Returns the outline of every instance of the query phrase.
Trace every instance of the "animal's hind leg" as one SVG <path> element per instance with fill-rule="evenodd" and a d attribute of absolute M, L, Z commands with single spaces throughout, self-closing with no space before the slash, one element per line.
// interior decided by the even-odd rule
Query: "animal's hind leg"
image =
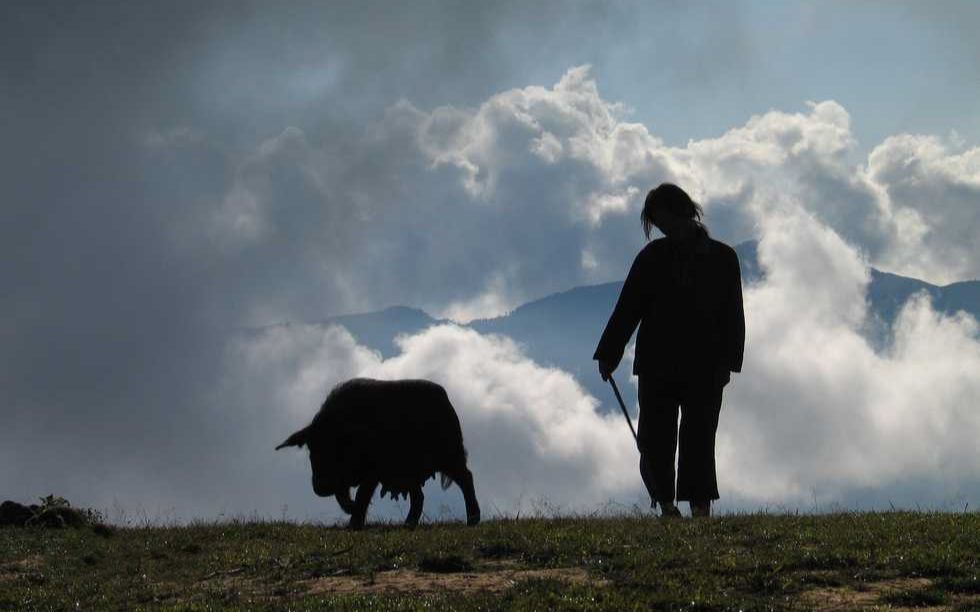
<path fill-rule="evenodd" d="M 410 509 L 407 517 L 405 523 L 407 526 L 414 527 L 418 525 L 421 515 L 423 507 L 424 497 L 421 487 L 417 486 L 409 492 L 410 498 Z"/>
<path fill-rule="evenodd" d="M 463 493 L 466 507 L 467 517 L 467 524 L 471 526 L 478 524 L 481 519 L 481 511 L 475 493 L 473 478 L 471 471 L 464 466 L 460 468 L 449 473 L 450 478 L 458 484 Z"/>
<path fill-rule="evenodd" d="M 367 509 L 378 483 L 377 481 L 362 483 L 358 488 L 353 504 L 353 512 L 350 520 L 347 527 L 355 531 L 364 527 Z"/>

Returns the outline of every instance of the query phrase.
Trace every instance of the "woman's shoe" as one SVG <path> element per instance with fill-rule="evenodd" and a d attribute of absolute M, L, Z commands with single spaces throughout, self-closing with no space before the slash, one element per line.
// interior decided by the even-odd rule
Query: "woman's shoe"
<path fill-rule="evenodd" d="M 661 510 L 661 518 L 678 518 L 682 517 L 681 511 L 671 502 L 660 502 Z"/>

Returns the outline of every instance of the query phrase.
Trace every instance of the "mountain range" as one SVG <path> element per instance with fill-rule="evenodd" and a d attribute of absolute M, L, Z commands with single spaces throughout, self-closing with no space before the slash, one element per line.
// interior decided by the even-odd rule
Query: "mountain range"
<path fill-rule="evenodd" d="M 571 374 L 595 397 L 601 401 L 603 411 L 616 409 L 611 391 L 599 377 L 591 357 L 599 337 L 617 299 L 624 282 L 620 281 L 578 287 L 526 303 L 499 317 L 472 321 L 465 326 L 481 332 L 508 336 L 520 344 L 528 356 L 540 365 L 557 367 Z M 980 320 L 980 281 L 968 281 L 938 286 L 916 279 L 872 269 L 868 292 L 869 322 L 864 331 L 872 345 L 881 348 L 887 344 L 892 323 L 903 305 L 914 294 L 923 290 L 930 295 L 936 310 L 950 314 L 963 310 Z M 434 318 L 422 310 L 404 306 L 396 306 L 373 312 L 338 316 L 325 320 L 322 324 L 337 324 L 346 328 L 359 343 L 378 351 L 387 359 L 399 352 L 394 342 L 395 336 L 414 334 L 428 327 L 450 321 Z M 756 240 L 736 245 L 742 270 L 743 284 L 748 285 L 760 281 L 764 273 L 758 261 Z M 619 384 L 628 406 L 635 405 L 635 390 L 632 384 Z M 629 373 L 621 366 L 617 374 L 624 382 Z"/>

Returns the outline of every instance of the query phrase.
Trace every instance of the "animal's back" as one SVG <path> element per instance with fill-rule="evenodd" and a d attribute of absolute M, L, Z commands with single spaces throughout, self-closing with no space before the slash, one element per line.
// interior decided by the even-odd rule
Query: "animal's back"
<path fill-rule="evenodd" d="M 442 385 L 423 379 L 381 380 L 365 378 L 355 378 L 340 384 L 331 391 L 316 418 L 353 422 L 386 422 L 399 424 L 405 422 L 440 422 L 444 420 L 452 421 L 458 426 L 458 419 Z"/>
<path fill-rule="evenodd" d="M 378 475 L 384 488 L 395 493 L 405 492 L 439 472 L 466 461 L 459 420 L 443 387 L 428 380 L 399 380 L 389 381 L 359 378 L 350 380 L 336 387 L 328 397 L 317 417 L 329 420 L 328 427 L 335 427 L 346 432 L 368 447 L 371 465 L 369 469 Z"/>

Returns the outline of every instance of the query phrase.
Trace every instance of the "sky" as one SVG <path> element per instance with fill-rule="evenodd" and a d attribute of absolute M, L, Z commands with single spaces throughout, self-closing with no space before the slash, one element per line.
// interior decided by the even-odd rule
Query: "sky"
<path fill-rule="evenodd" d="M 621 279 L 644 242 L 637 218 L 645 191 L 666 179 L 680 184 L 704 205 L 712 234 L 730 244 L 758 238 L 767 281 L 746 289 L 748 335 L 745 372 L 728 389 L 718 444 L 723 497 L 735 509 L 904 504 L 938 508 L 980 502 L 979 421 L 971 402 L 980 392 L 980 346 L 974 319 L 938 315 L 925 300 L 911 301 L 896 322 L 889 347 L 874 349 L 864 339 L 868 266 L 941 284 L 980 278 L 980 149 L 979 6 L 970 2 L 869 2 L 543 3 L 367 2 L 5 3 L 0 13 L 0 256 L 0 495 L 24 501 L 50 492 L 125 516 L 163 520 L 255 514 L 321 521 L 338 516 L 334 503 L 312 498 L 303 453 L 269 452 L 284 436 L 310 418 L 332 384 L 355 375 L 429 377 L 445 383 L 460 412 L 482 500 L 505 514 L 532 507 L 582 509 L 641 503 L 642 496 L 622 423 L 605 418 L 575 378 L 526 358 L 518 343 L 449 325 L 402 339 L 402 354 L 386 360 L 357 344 L 343 329 L 308 325 L 334 315 L 408 304 L 460 322 L 503 313 L 526 301 L 579 285 Z M 434 494 L 434 517 L 459 511 L 451 492 Z M 402 510 L 378 503 L 380 517 Z M 249 332 L 282 321 L 291 327 Z"/>

